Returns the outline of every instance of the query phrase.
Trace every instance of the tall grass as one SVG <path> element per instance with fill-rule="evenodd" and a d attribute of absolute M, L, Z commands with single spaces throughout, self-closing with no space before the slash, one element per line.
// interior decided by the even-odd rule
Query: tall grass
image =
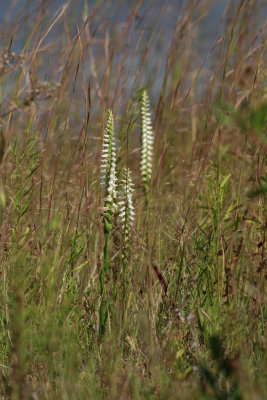
<path fill-rule="evenodd" d="M 267 112 L 266 47 L 267 43 L 266 6 L 264 1 L 233 1 L 189 0 L 184 2 L 106 1 L 85 2 L 73 0 L 62 6 L 52 1 L 30 1 L 24 6 L 13 10 L 1 23 L 0 76 L 0 325 L 0 398 L 8 399 L 265 399 L 267 356 L 266 349 L 266 140 Z M 149 168 L 144 167 L 144 118 L 150 108 L 149 133 L 153 132 L 153 154 L 148 154 Z M 118 199 L 113 193 L 116 174 L 116 192 L 124 188 Z M 135 216 L 127 213 L 135 208 Z"/>

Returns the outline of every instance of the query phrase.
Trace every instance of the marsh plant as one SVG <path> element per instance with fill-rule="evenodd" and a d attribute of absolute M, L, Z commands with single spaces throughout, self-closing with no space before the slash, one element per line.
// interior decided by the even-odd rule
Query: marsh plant
<path fill-rule="evenodd" d="M 130 246 L 131 232 L 134 220 L 135 212 L 134 213 L 133 199 L 134 185 L 131 176 L 131 172 L 127 167 L 124 171 L 123 178 L 121 182 L 121 188 L 118 205 L 119 207 L 119 216 L 121 221 L 122 229 L 122 250 L 121 254 L 122 262 L 122 269 L 123 291 L 123 298 L 126 298 L 127 272 L 127 267 L 129 262 L 130 256 Z"/>
<path fill-rule="evenodd" d="M 127 266 L 129 262 L 129 250 L 131 229 L 134 221 L 133 192 L 133 185 L 131 177 L 131 173 L 129 169 L 125 169 L 123 177 L 120 184 L 120 192 L 117 200 L 117 193 L 116 152 L 114 130 L 114 118 L 111 110 L 109 110 L 102 148 L 101 183 L 104 193 L 104 203 L 103 212 L 105 241 L 104 250 L 103 266 L 100 271 L 99 275 L 100 285 L 100 294 L 101 300 L 99 318 L 99 336 L 101 341 L 105 332 L 109 310 L 113 300 L 113 295 L 116 291 L 116 284 L 114 281 L 112 295 L 108 295 L 106 281 L 110 266 L 110 261 L 109 246 L 112 235 L 112 230 L 114 223 L 114 215 L 115 211 L 119 211 L 119 217 L 121 222 L 122 246 L 122 251 L 121 255 L 122 263 L 122 283 L 123 297 L 125 300 L 126 294 L 126 288 Z"/>
<path fill-rule="evenodd" d="M 116 199 L 117 195 L 116 188 L 116 183 L 117 179 L 116 172 L 116 155 L 114 131 L 114 118 L 111 110 L 109 109 L 106 127 L 106 131 L 103 138 L 102 155 L 101 176 L 102 180 L 101 183 L 103 187 L 104 195 L 104 206 L 103 210 L 105 243 L 104 248 L 104 253 L 103 266 L 100 271 L 99 277 L 100 281 L 100 293 L 101 299 L 99 319 L 99 333 L 100 339 L 104 335 L 109 308 L 112 300 L 108 295 L 107 291 L 106 280 L 110 265 L 109 248 L 113 225 L 113 216 L 116 209 Z"/>
<path fill-rule="evenodd" d="M 112 296 L 107 296 L 106 280 L 110 265 L 109 246 L 112 234 L 114 211 L 118 209 L 121 222 L 122 238 L 122 248 L 121 252 L 122 268 L 122 278 L 123 298 L 126 299 L 126 287 L 127 267 L 129 260 L 130 235 L 134 219 L 133 195 L 134 187 L 129 169 L 125 168 L 120 186 L 120 191 L 117 202 L 117 192 L 116 153 L 114 133 L 114 119 L 112 111 L 108 109 L 108 115 L 105 134 L 104 135 L 102 148 L 101 183 L 104 193 L 104 205 L 103 212 L 105 241 L 104 252 L 103 266 L 100 271 L 99 277 L 100 283 L 100 292 L 101 300 L 99 318 L 99 337 L 102 338 L 105 332 L 106 325 L 108 314 L 112 301 Z M 146 197 L 146 206 L 148 210 L 151 177 L 152 173 L 153 149 L 153 138 L 151 116 L 147 91 L 143 89 L 141 99 L 141 108 L 140 112 L 141 120 L 141 155 L 140 166 L 141 178 L 144 185 Z"/>

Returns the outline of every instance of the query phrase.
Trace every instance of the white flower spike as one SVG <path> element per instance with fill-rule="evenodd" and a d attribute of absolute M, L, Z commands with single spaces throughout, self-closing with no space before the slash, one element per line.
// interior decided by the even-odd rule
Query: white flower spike
<path fill-rule="evenodd" d="M 119 200 L 118 205 L 120 210 L 119 215 L 123 225 L 125 233 L 129 236 L 130 230 L 133 224 L 135 212 L 134 211 L 133 202 L 132 198 L 134 189 L 134 185 L 131 178 L 131 173 L 129 169 L 125 169 L 124 172 L 124 176 L 122 182 L 122 189 L 119 196 Z"/>
<path fill-rule="evenodd" d="M 153 150 L 153 142 L 154 142 L 152 129 L 151 116 L 149 108 L 149 102 L 148 95 L 145 89 L 142 94 L 141 103 L 141 143 L 141 173 L 143 182 L 147 185 L 149 185 L 151 178 L 152 172 Z"/>
<path fill-rule="evenodd" d="M 105 207 L 107 206 L 106 202 L 108 202 L 111 209 L 115 209 L 116 187 L 116 183 L 117 179 L 116 174 L 116 153 L 115 149 L 114 128 L 114 120 L 113 115 L 111 110 L 108 110 L 108 118 L 106 128 L 106 132 L 104 136 L 102 150 L 102 159 L 101 172 L 102 176 L 101 183 L 104 188 L 105 196 Z"/>
<path fill-rule="evenodd" d="M 130 233 L 134 220 L 135 213 L 134 210 L 132 196 L 133 196 L 134 186 L 131 179 L 131 173 L 128 168 L 124 170 L 124 175 L 123 179 L 121 183 L 121 190 L 119 196 L 119 200 L 118 204 L 119 208 L 119 216 L 121 220 L 123 229 L 123 245 L 122 250 L 123 272 L 123 276 L 124 296 L 125 294 L 125 289 L 126 275 L 125 277 L 127 262 L 129 259 L 130 237 Z"/>

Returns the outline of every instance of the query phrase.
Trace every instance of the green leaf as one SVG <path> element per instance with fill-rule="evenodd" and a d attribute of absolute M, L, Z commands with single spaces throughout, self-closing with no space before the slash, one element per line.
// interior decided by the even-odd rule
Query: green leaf
<path fill-rule="evenodd" d="M 227 185 L 231 176 L 231 173 L 229 173 L 223 180 L 220 185 L 221 189 L 224 189 Z"/>
<path fill-rule="evenodd" d="M 265 195 L 267 192 L 267 183 L 262 183 L 264 184 L 260 184 L 259 188 L 254 190 L 250 191 L 248 195 L 249 198 L 253 198 L 261 195 Z"/>
<path fill-rule="evenodd" d="M 252 112 L 250 118 L 252 127 L 258 134 L 262 134 L 265 130 L 266 132 L 267 124 L 267 105 L 262 105 L 261 107 Z"/>

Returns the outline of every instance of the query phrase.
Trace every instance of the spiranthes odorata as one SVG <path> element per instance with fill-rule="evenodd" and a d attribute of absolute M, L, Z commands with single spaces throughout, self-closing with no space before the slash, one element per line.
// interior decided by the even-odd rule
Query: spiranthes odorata
<path fill-rule="evenodd" d="M 126 298 L 126 269 L 128 264 L 129 258 L 130 238 L 132 225 L 133 225 L 135 213 L 133 203 L 133 197 L 134 185 L 131 178 L 131 173 L 129 169 L 125 169 L 122 181 L 121 181 L 118 206 L 119 206 L 119 216 L 121 221 L 123 238 L 122 245 L 122 254 L 121 252 L 122 260 L 122 270 L 123 292 L 123 297 Z"/>
<path fill-rule="evenodd" d="M 101 182 L 104 192 L 104 232 L 105 238 L 104 255 L 103 266 L 99 274 L 101 303 L 99 313 L 99 338 L 102 340 L 105 330 L 111 300 L 108 296 L 106 284 L 107 273 L 108 273 L 110 263 L 109 256 L 109 245 L 113 223 L 113 214 L 116 207 L 116 183 L 117 179 L 116 174 L 116 154 L 114 132 L 114 118 L 111 110 L 109 110 L 106 128 L 103 141 L 102 154 L 101 176 L 102 180 Z"/>
<path fill-rule="evenodd" d="M 153 143 L 154 141 L 153 136 L 151 119 L 151 115 L 149 107 L 149 101 L 146 89 L 142 92 L 141 105 L 141 166 L 141 170 L 142 180 L 145 186 L 147 192 L 148 192 L 151 179 L 153 162 Z"/>

